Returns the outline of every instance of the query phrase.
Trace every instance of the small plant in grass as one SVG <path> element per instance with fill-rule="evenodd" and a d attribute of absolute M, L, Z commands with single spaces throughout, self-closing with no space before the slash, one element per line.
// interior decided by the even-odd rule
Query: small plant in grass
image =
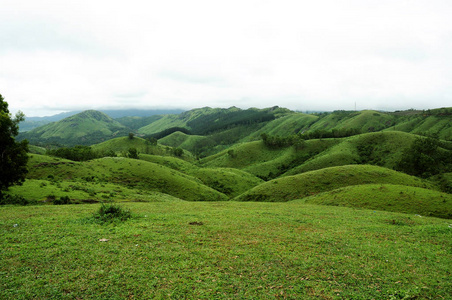
<path fill-rule="evenodd" d="M 104 202 L 99 209 L 93 216 L 94 220 L 100 223 L 111 223 L 119 221 L 125 221 L 130 218 L 132 217 L 131 212 L 130 211 L 125 209 L 120 206 L 113 203 L 105 204 Z"/>
<path fill-rule="evenodd" d="M 1 198 L 0 199 L 0 205 L 12 204 L 15 205 L 26 205 L 30 202 L 23 197 L 19 195 L 12 195 L 8 194 Z"/>
<path fill-rule="evenodd" d="M 53 204 L 56 205 L 70 204 L 71 202 L 69 197 L 67 196 L 62 196 L 61 198 L 53 200 Z"/>

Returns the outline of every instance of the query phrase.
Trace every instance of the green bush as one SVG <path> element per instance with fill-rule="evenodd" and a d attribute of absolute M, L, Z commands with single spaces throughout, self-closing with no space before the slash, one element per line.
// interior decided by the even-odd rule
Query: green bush
<path fill-rule="evenodd" d="M 0 197 L 0 205 L 12 204 L 17 205 L 25 205 L 29 204 L 29 201 L 23 197 L 19 195 L 11 195 L 7 194 L 2 197 Z"/>
<path fill-rule="evenodd" d="M 53 200 L 53 204 L 56 205 L 70 204 L 71 202 L 69 197 L 67 196 L 63 196 L 59 199 L 57 199 Z"/>
<path fill-rule="evenodd" d="M 102 204 L 98 211 L 94 213 L 93 217 L 97 222 L 102 223 L 112 223 L 118 221 L 125 221 L 130 218 L 132 217 L 131 213 L 130 211 L 125 209 L 118 205 L 111 203 L 109 204 Z"/>

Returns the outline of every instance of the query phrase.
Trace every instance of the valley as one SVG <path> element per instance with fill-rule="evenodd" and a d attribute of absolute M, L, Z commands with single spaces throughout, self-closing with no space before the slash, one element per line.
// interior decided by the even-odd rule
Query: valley
<path fill-rule="evenodd" d="M 353 111 L 307 114 L 275 106 L 267 109 L 203 108 L 165 115 L 113 117 L 98 111 L 85 111 L 18 134 L 17 140 L 29 140 L 28 171 L 24 184 L 9 187 L 1 207 L 0 224 L 2 239 L 0 271 L 2 275 L 0 297 L 9 298 L 17 291 L 18 299 L 185 298 L 392 299 L 443 299 L 450 295 L 452 288 L 449 278 L 452 267 L 452 108 L 397 112 Z M 132 219 L 104 224 L 95 223 L 90 217 L 101 205 L 114 203 L 130 211 Z"/>

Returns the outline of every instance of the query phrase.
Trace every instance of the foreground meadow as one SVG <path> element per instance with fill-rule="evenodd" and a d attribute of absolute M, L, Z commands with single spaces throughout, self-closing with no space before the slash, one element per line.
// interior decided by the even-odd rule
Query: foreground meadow
<path fill-rule="evenodd" d="M 25 206 L 0 206 L 0 299 L 181 299 L 389 299 L 449 299 L 452 292 L 452 227 L 450 220 L 387 212 L 305 204 L 298 202 L 277 203 L 201 202 L 179 202 L 125 203 L 120 204 L 132 212 L 133 218 L 121 223 L 103 225 L 93 222 L 90 217 L 101 205 Z"/>

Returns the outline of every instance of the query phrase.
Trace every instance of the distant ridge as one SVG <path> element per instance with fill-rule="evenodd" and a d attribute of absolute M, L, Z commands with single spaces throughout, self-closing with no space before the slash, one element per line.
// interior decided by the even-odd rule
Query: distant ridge
<path fill-rule="evenodd" d="M 30 131 L 19 134 L 18 139 L 28 139 L 30 143 L 41 144 L 79 145 L 89 145 L 107 140 L 115 137 L 127 135 L 129 131 L 128 128 L 104 113 L 93 110 L 88 110 L 63 119 L 59 121 L 50 123 Z"/>
<path fill-rule="evenodd" d="M 128 117 L 146 117 L 158 115 L 177 114 L 183 113 L 185 111 L 181 109 L 124 109 L 120 110 L 99 110 L 114 119 Z M 25 121 L 20 123 L 20 131 L 25 132 L 52 122 L 56 122 L 68 117 L 75 115 L 82 112 L 80 109 L 76 111 L 65 112 L 49 116 L 39 117 L 26 117 Z"/>
<path fill-rule="evenodd" d="M 339 111 L 310 114 L 295 112 L 285 108 L 275 106 L 266 109 L 251 108 L 244 110 L 236 107 L 224 108 L 203 107 L 177 114 L 182 110 L 141 111 L 134 110 L 112 111 L 93 111 L 89 114 L 82 112 L 50 124 L 45 125 L 21 134 L 18 139 L 26 138 L 32 143 L 55 143 L 63 145 L 83 144 L 87 145 L 101 142 L 112 138 L 126 135 L 130 132 L 149 138 L 153 137 L 161 140 L 162 144 L 179 147 L 191 152 L 200 157 L 211 155 L 229 147 L 236 143 L 260 140 L 263 133 L 274 136 L 287 137 L 297 134 L 311 134 L 319 138 L 343 137 L 343 132 L 353 132 L 353 134 L 388 131 L 400 131 L 420 135 L 436 135 L 443 140 L 452 140 L 452 108 L 443 108 L 420 111 L 385 112 L 369 110 L 357 111 Z M 166 112 L 170 114 L 156 114 L 144 117 L 130 115 L 158 113 Z M 71 127 L 59 124 L 64 120 L 71 123 Z M 181 137 L 180 131 L 194 138 Z M 94 112 L 100 113 L 107 117 L 94 116 Z M 119 117 L 114 119 L 111 115 Z"/>

